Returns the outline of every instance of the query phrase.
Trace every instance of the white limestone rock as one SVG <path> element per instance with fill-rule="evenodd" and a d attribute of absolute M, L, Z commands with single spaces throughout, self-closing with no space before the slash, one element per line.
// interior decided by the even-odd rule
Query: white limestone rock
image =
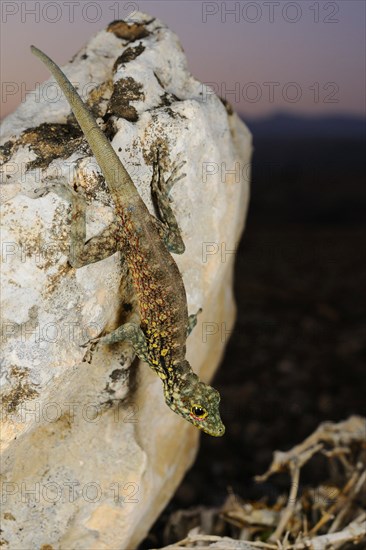
<path fill-rule="evenodd" d="M 196 454 L 199 432 L 165 406 L 160 379 L 145 365 L 134 362 L 130 346 L 99 347 L 92 353 L 82 346 L 89 338 L 114 327 L 128 299 L 118 253 L 104 261 L 75 270 L 66 263 L 69 247 L 70 211 L 68 202 L 53 193 L 43 194 L 48 185 L 57 183 L 75 186 L 88 200 L 87 236 L 97 235 L 112 218 L 112 205 L 99 170 L 62 95 L 51 78 L 4 121 L 2 129 L 3 160 L 2 191 L 2 316 L 3 344 L 0 382 L 3 400 L 2 427 L 2 533 L 4 547 L 17 548 L 91 549 L 133 548 L 144 536 L 177 487 Z M 185 160 L 185 176 L 172 190 L 172 201 L 186 246 L 185 255 L 175 257 L 184 278 L 190 313 L 203 306 L 203 313 L 187 344 L 187 357 L 195 371 L 208 383 L 219 364 L 235 315 L 232 287 L 233 252 L 242 232 L 248 201 L 248 169 L 251 153 L 251 137 L 246 127 L 219 99 L 188 73 L 184 54 L 176 36 L 161 22 L 138 12 L 127 24 L 119 21 L 95 36 L 63 69 L 85 99 L 105 121 L 99 119 L 147 205 L 153 214 L 150 190 L 152 147 L 159 144 L 166 176 L 177 159 Z"/>

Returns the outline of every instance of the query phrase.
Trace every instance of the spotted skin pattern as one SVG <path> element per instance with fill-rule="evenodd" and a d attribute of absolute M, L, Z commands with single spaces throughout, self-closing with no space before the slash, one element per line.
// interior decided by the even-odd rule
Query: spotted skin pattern
<path fill-rule="evenodd" d="M 119 250 L 128 267 L 129 275 L 138 299 L 138 312 L 131 316 L 132 321 L 95 340 L 107 345 L 125 340 L 132 344 L 136 354 L 152 368 L 162 380 L 165 399 L 169 407 L 196 427 L 213 436 L 223 436 L 225 429 L 220 417 L 219 409 L 220 395 L 214 388 L 203 383 L 193 371 L 185 358 L 187 334 L 196 322 L 196 314 L 188 318 L 186 294 L 181 275 L 170 252 L 183 253 L 184 247 L 174 215 L 170 207 L 169 191 L 174 183 L 182 177 L 170 178 L 165 182 L 161 176 L 158 153 L 154 168 L 152 187 L 153 194 L 161 220 L 154 219 L 141 199 L 130 177 L 113 148 L 74 88 L 58 66 L 44 53 L 32 45 L 31 50 L 49 69 L 64 93 L 98 163 L 109 189 L 115 205 L 115 222 L 100 235 L 85 242 L 85 207 L 79 197 L 72 195 L 71 253 L 68 261 L 76 268 L 101 260 Z"/>

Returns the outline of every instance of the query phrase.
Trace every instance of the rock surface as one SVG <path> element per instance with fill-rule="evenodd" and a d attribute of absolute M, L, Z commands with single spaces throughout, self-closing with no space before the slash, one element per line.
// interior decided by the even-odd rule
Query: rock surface
<path fill-rule="evenodd" d="M 47 184 L 72 184 L 88 201 L 87 238 L 98 234 L 112 218 L 112 205 L 98 168 L 62 94 L 51 78 L 3 122 L 1 143 L 3 160 L 2 191 L 2 301 L 3 360 L 1 366 L 2 416 L 2 544 L 11 548 L 125 549 L 135 547 L 171 497 L 196 454 L 199 432 L 165 406 L 160 379 L 145 365 L 136 362 L 129 345 L 99 346 L 93 352 L 80 346 L 103 329 L 108 331 L 125 313 L 122 305 L 129 302 L 118 254 L 98 263 L 75 270 L 66 263 L 69 245 L 70 211 L 68 202 L 52 192 L 46 193 Z M 150 194 L 152 150 L 159 145 L 164 173 L 168 176 L 175 161 L 184 159 L 186 176 L 173 187 L 172 200 L 186 246 L 185 255 L 175 257 L 184 279 L 190 313 L 204 308 L 198 324 L 187 341 L 187 358 L 206 383 L 218 367 L 235 315 L 232 287 L 233 253 L 243 228 L 248 200 L 248 177 L 252 137 L 237 116 L 187 71 L 186 60 L 178 39 L 162 22 L 140 13 L 125 22 L 115 22 L 91 39 L 64 70 L 94 112 L 131 175 L 150 211 L 155 213 Z"/>

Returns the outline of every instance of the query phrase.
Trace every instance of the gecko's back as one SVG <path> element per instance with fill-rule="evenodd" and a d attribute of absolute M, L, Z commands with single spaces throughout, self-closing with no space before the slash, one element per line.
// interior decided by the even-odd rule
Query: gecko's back
<path fill-rule="evenodd" d="M 121 214 L 121 239 L 123 258 L 127 262 L 133 283 L 138 297 L 141 321 L 141 327 L 146 336 L 149 346 L 149 359 L 155 367 L 162 366 L 164 371 L 185 358 L 185 344 L 187 333 L 188 318 L 186 294 L 181 275 L 175 262 L 162 240 L 145 206 L 142 208 L 139 204 Z"/>

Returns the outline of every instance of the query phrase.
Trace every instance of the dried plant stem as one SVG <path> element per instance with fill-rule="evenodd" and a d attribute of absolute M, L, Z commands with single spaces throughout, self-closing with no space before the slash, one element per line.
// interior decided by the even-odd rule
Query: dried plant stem
<path fill-rule="evenodd" d="M 291 488 L 288 499 L 287 505 L 282 515 L 278 525 L 276 529 L 268 540 L 273 541 L 278 540 L 281 536 L 287 525 L 289 520 L 290 520 L 295 508 L 297 495 L 299 486 L 300 468 L 292 462 L 291 465 Z"/>

